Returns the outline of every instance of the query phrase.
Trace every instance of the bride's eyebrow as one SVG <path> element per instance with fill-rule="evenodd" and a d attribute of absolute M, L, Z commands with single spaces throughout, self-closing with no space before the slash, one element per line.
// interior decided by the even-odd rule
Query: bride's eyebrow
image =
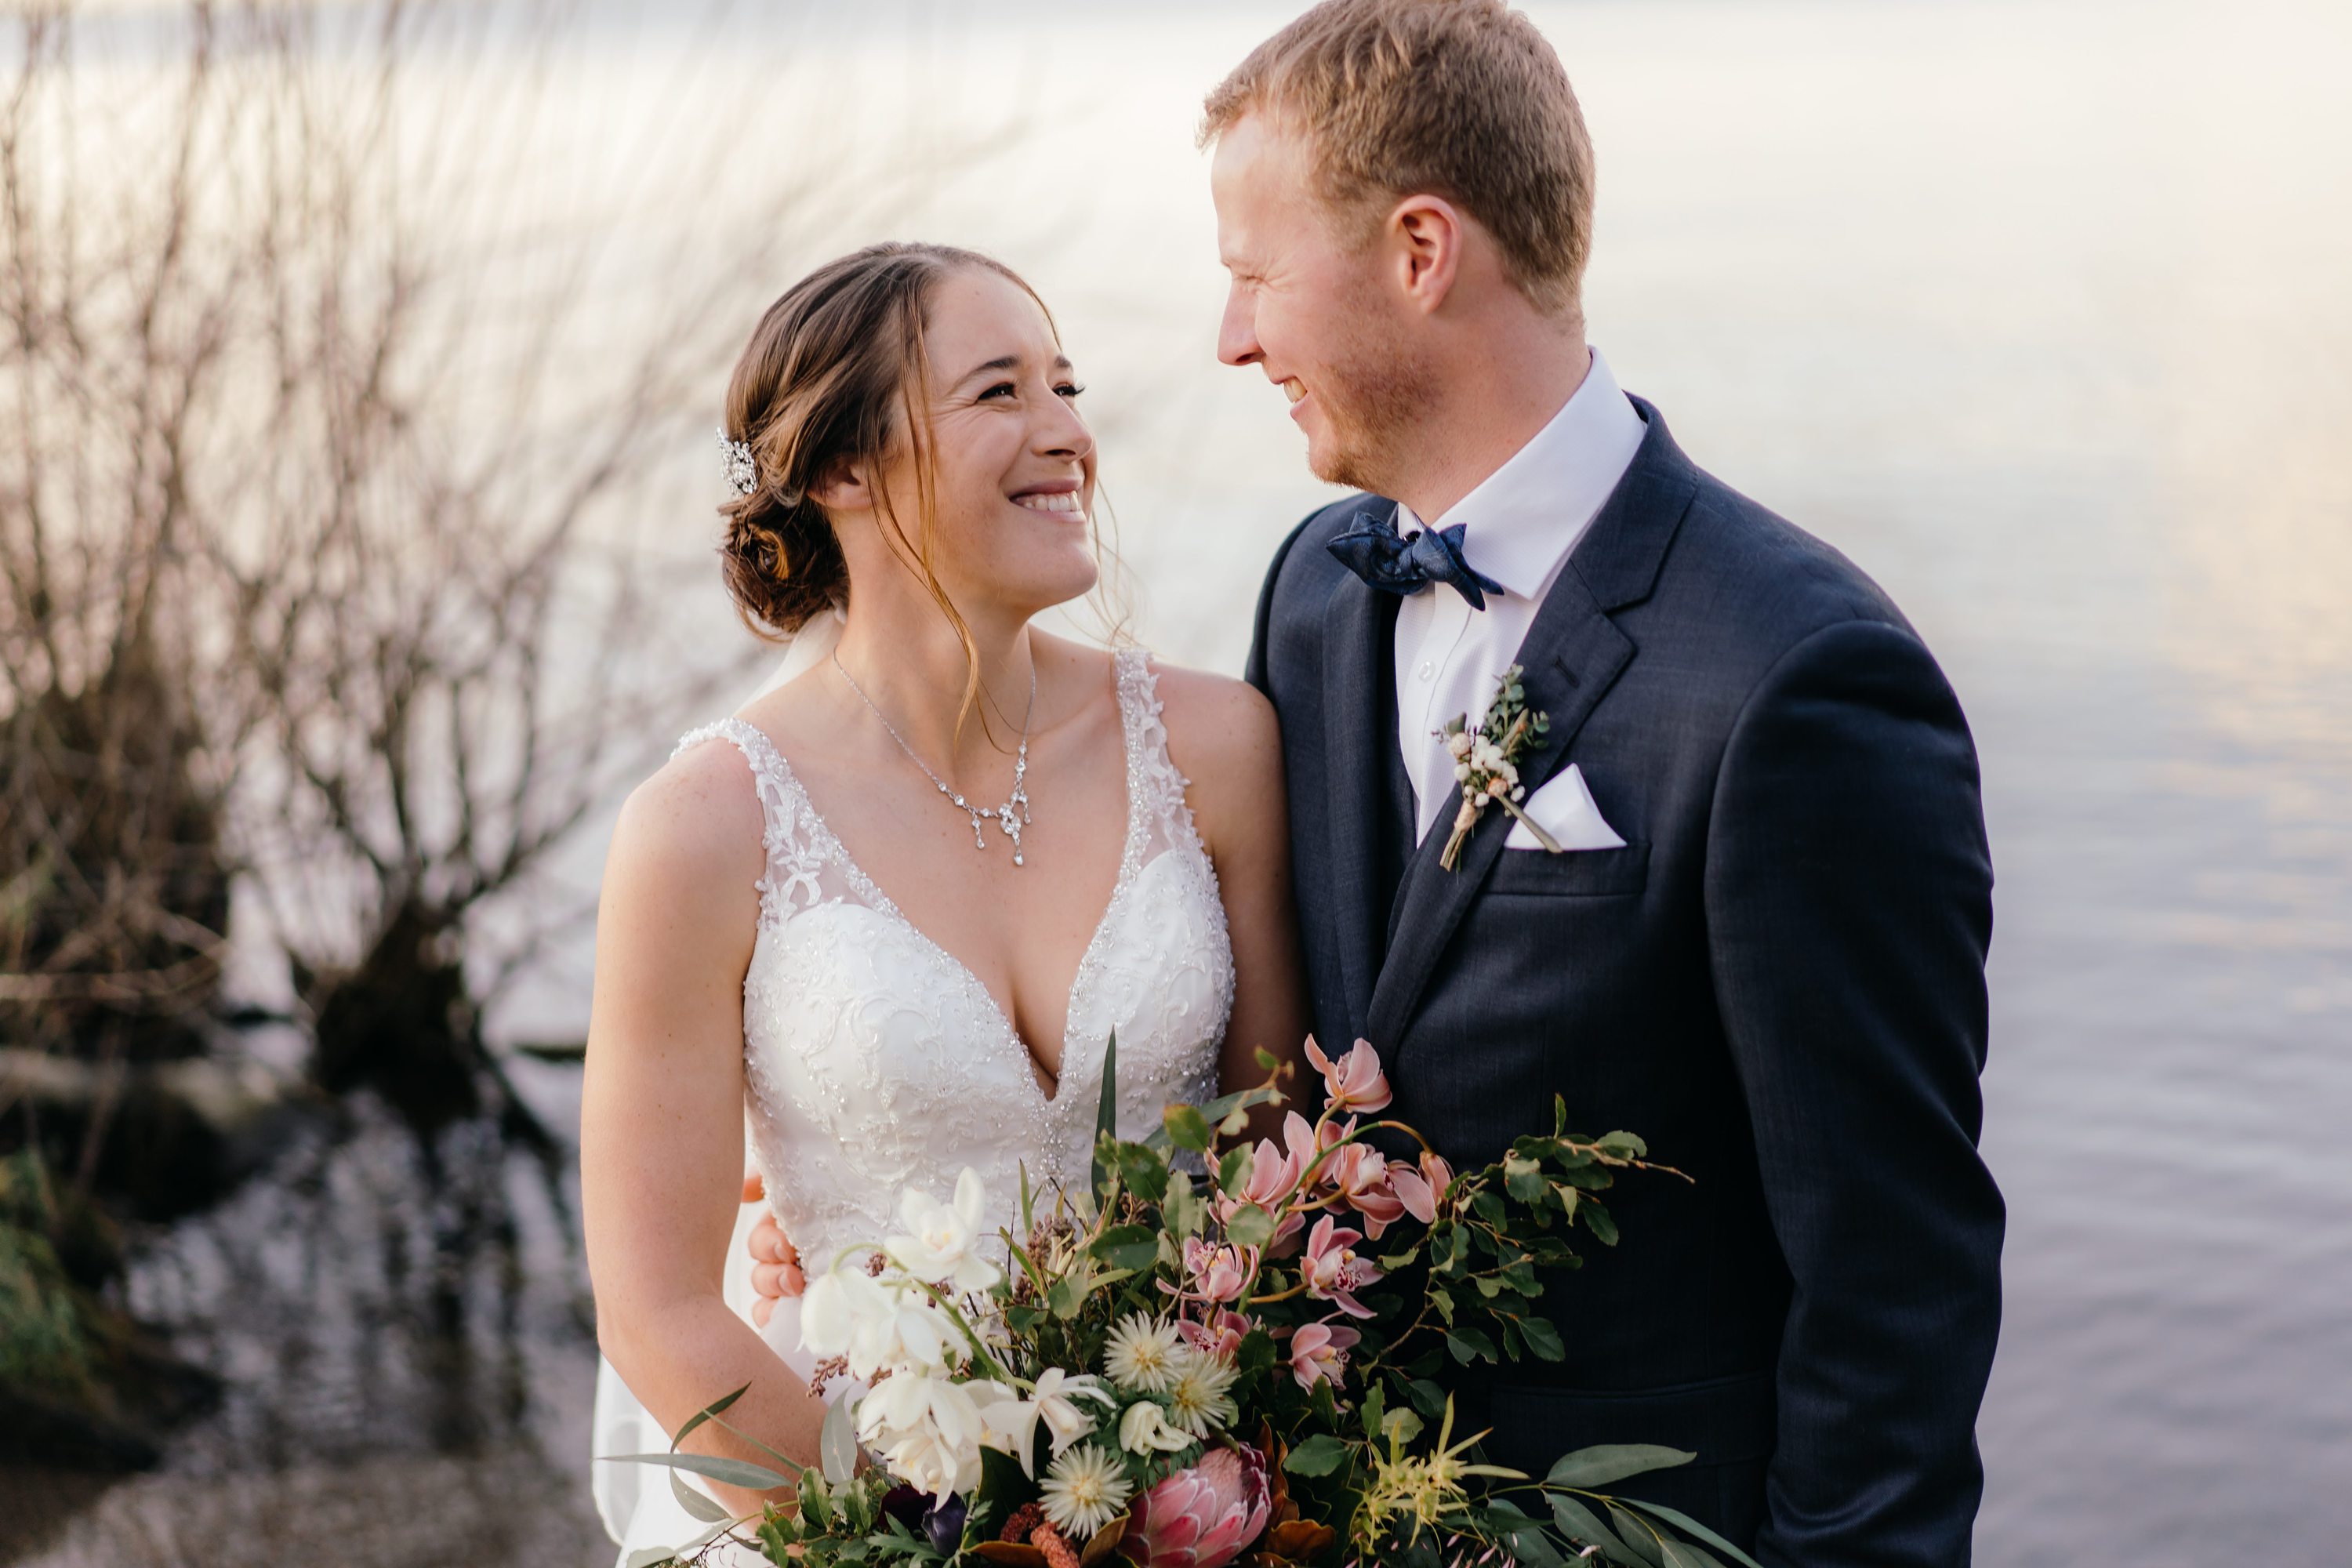
<path fill-rule="evenodd" d="M 976 366 L 952 384 L 958 388 L 982 374 L 1018 370 L 1024 363 L 1023 358 L 1015 353 L 997 357 Z M 1075 367 L 1066 356 L 1057 356 L 1051 367 L 1055 373 L 1067 373 Z"/>

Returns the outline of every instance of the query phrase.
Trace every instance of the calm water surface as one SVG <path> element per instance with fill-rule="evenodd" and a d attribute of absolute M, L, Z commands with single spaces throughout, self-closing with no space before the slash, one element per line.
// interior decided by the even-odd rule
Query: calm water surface
<path fill-rule="evenodd" d="M 2339 83 L 2352 27 L 2336 5 L 1659 4 L 1537 6 L 1580 88 L 1600 151 L 1601 224 L 1588 300 L 1592 338 L 1702 464 L 1839 546 L 1889 588 L 1944 660 L 1977 731 L 1999 883 L 1985 1152 L 2011 1204 L 2004 1334 L 1980 1432 L 1988 1475 L 1979 1560 L 2000 1564 L 2344 1562 L 2352 1521 L 2352 110 Z M 1237 670 L 1261 564 L 1282 531 L 1319 500 L 1273 388 L 1211 363 L 1219 285 L 1201 164 L 1187 139 L 1198 92 L 1283 16 L 1281 7 L 1077 8 L 888 11 L 844 48 L 894 61 L 908 49 L 956 88 L 924 132 L 953 145 L 959 115 L 1016 96 L 1038 107 L 1038 135 L 940 195 L 904 227 L 993 248 L 1025 269 L 1056 307 L 1100 426 L 1143 637 L 1176 658 Z M 575 1313 L 578 1275 L 547 1213 L 522 1236 L 508 1328 L 492 1310 L 466 1386 L 529 1439 L 490 1444 L 570 1552 L 596 1556 L 576 1475 L 592 1360 Z M 336 1409 L 283 1418 L 326 1461 L 315 1494 L 396 1541 L 415 1487 L 442 1487 L 433 1402 L 426 1353 L 373 1332 L 363 1289 L 327 1362 L 391 1359 L 392 1455 L 350 1480 L 370 1422 L 362 1383 L 325 1376 Z M 502 1016 L 516 1037 L 576 1036 L 585 1021 L 585 947 L 549 963 Z M 710 482 L 689 465 L 670 530 L 677 560 L 706 550 Z M 100 1561 L 133 1505 L 102 1502 L 47 1561 Z M 658 37 L 743 71 L 765 68 L 758 40 Z M 191 1440 L 184 1476 L 238 1475 L 230 1444 Z M 603 847 L 591 837 L 566 868 L 590 883 Z M 550 1076 L 534 1090 L 568 1116 L 570 1088 Z M 718 626 L 716 593 L 680 615 Z M 625 145 L 629 99 L 605 110 Z M 808 259 L 870 237 L 841 233 Z"/>

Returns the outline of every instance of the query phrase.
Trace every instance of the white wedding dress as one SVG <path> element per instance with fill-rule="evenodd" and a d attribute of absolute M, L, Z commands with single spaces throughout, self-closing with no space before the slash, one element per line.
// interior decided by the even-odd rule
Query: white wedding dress
<path fill-rule="evenodd" d="M 979 978 L 913 925 L 850 858 L 765 732 L 737 718 L 689 731 L 678 750 L 720 738 L 741 749 L 763 811 L 766 855 L 757 933 L 744 984 L 746 1132 L 773 1211 L 812 1274 L 845 1247 L 877 1241 L 892 1227 L 899 1193 L 911 1184 L 945 1200 L 967 1165 L 983 1178 L 991 1228 L 1013 1223 L 1023 1169 L 1034 1188 L 1087 1181 L 1106 1040 L 1118 1034 L 1117 1121 L 1122 1135 L 1139 1138 L 1158 1124 L 1165 1104 L 1212 1098 L 1234 986 L 1231 948 L 1215 876 L 1183 798 L 1186 782 L 1171 762 L 1151 668 L 1141 649 L 1114 655 L 1125 742 L 1129 818 L 1115 889 L 1076 972 L 1069 997 L 1058 1087 L 1049 1095 L 1037 1083 L 1026 1047 Z M 698 1538 L 707 1530 L 680 1506 L 661 1467 L 597 1463 L 593 1491 L 625 1567 Z M 605 1363 L 601 1365 L 593 1426 L 595 1455 L 663 1452 L 669 1437 Z M 748 1205 L 731 1243 L 725 1279 L 728 1304 L 748 1318 L 751 1294 L 745 1242 L 757 1208 Z M 814 1363 L 799 1343 L 797 1301 L 784 1301 L 772 1317 L 763 1337 L 798 1376 Z M 785 674 L 822 650 L 796 645 Z M 837 628 L 821 620 L 814 628 L 828 645 Z"/>

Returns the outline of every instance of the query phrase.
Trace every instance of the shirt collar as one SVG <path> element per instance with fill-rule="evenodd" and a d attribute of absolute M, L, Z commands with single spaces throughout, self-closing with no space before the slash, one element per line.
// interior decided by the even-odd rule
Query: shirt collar
<path fill-rule="evenodd" d="M 1531 598 L 1541 594 L 1628 469 L 1644 432 L 1643 423 L 1597 350 L 1592 350 L 1587 374 L 1571 397 L 1531 439 L 1438 520 L 1438 526 L 1465 525 L 1464 559 L 1517 597 Z M 1397 503 L 1396 528 L 1403 535 L 1425 526 L 1408 506 Z"/>

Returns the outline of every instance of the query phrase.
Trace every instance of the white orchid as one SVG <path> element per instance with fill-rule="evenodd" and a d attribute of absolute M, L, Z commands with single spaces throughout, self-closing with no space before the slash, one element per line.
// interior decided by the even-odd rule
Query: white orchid
<path fill-rule="evenodd" d="M 982 1417 L 992 1437 L 1002 1437 L 1003 1446 L 1019 1460 L 1025 1474 L 1034 1478 L 1033 1458 L 1036 1425 L 1042 1419 L 1048 1430 L 1051 1454 L 1057 1458 L 1073 1443 L 1094 1430 L 1097 1419 L 1076 1402 L 1086 1397 L 1115 1409 L 1118 1401 L 1090 1374 L 1071 1374 L 1055 1366 L 1041 1372 L 1027 1400 L 1009 1391 L 1006 1398 L 982 1407 Z"/>
<path fill-rule="evenodd" d="M 921 1191 L 908 1188 L 902 1196 L 901 1217 L 909 1234 L 895 1235 L 884 1241 L 885 1253 L 912 1278 L 961 1293 L 984 1292 L 999 1282 L 1001 1271 L 972 1250 L 982 1239 L 984 1192 L 978 1173 L 968 1166 L 959 1178 L 952 1203 L 941 1205 Z"/>
<path fill-rule="evenodd" d="M 980 1411 L 982 1402 L 997 1402 L 1012 1394 L 1002 1384 L 982 1380 L 960 1384 L 940 1373 L 899 1373 L 887 1379 L 861 1399 L 856 1411 L 858 1437 L 877 1451 L 888 1472 L 943 1502 L 950 1493 L 971 1490 L 979 1482 L 987 1431 Z"/>
<path fill-rule="evenodd" d="M 802 1301 L 801 1330 L 803 1345 L 817 1357 L 843 1356 L 854 1376 L 869 1380 L 885 1368 L 925 1371 L 945 1367 L 962 1342 L 950 1317 L 920 1291 L 869 1277 L 856 1268 L 837 1266 L 810 1283 Z"/>

